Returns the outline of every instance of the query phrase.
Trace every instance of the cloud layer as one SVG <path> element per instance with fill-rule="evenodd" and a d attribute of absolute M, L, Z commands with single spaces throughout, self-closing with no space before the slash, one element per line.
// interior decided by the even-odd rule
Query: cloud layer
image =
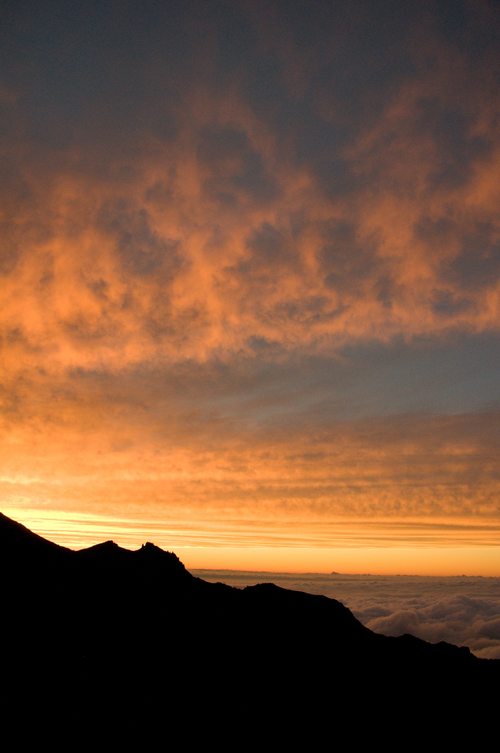
<path fill-rule="evenodd" d="M 499 578 L 469 578 L 463 577 L 435 578 L 395 576 L 391 577 L 343 575 L 336 574 L 326 575 L 271 573 L 253 573 L 222 571 L 194 570 L 194 574 L 213 582 L 224 582 L 239 588 L 261 582 L 274 582 L 282 587 L 322 595 L 339 600 L 350 609 L 361 622 L 375 632 L 391 636 L 400 636 L 408 633 L 431 643 L 443 641 L 460 646 L 468 646 L 475 655 L 481 658 L 500 659 L 500 602 L 498 598 Z"/>

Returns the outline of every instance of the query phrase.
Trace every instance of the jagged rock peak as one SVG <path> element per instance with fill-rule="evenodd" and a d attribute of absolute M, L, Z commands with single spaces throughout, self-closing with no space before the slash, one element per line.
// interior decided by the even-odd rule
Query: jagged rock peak
<path fill-rule="evenodd" d="M 138 551 L 142 551 L 144 553 L 153 555 L 162 556 L 166 554 L 171 556 L 178 560 L 178 558 L 173 552 L 169 552 L 160 548 L 156 545 L 150 542 L 144 543 Z"/>
<path fill-rule="evenodd" d="M 170 566 L 172 566 L 181 571 L 181 570 L 187 572 L 183 563 L 179 559 L 175 553 L 168 551 L 162 549 L 151 542 L 147 542 L 141 546 L 141 548 L 135 552 L 141 557 L 150 560 L 168 562 Z"/>

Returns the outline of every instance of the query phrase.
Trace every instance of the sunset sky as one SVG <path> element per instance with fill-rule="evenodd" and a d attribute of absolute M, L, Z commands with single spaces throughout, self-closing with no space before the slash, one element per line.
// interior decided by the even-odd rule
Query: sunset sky
<path fill-rule="evenodd" d="M 110 538 L 133 549 L 148 540 L 173 551 L 189 566 L 299 571 L 500 575 L 500 5 L 486 0 L 392 1 L 207 0 L 91 2 L 9 1 L 0 10 L 0 422 L 0 510 L 51 539 L 78 549 Z"/>

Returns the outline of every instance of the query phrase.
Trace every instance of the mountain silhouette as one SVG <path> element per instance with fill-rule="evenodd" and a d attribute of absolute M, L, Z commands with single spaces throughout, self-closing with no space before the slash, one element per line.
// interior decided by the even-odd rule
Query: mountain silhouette
<path fill-rule="evenodd" d="M 411 636 L 391 638 L 376 634 L 361 624 L 346 607 L 334 599 L 284 589 L 269 583 L 238 589 L 219 583 L 209 583 L 191 575 L 175 555 L 148 543 L 135 552 L 124 549 L 109 541 L 77 552 L 51 543 L 0 513 L 0 563 L 3 570 L 1 640 L 4 693 L 11 700 L 20 697 L 46 715 L 46 707 L 64 709 L 67 719 L 82 713 L 86 730 L 97 711 L 108 719 L 122 716 L 125 710 L 136 719 L 167 714 L 171 725 L 190 724 L 192 716 L 209 730 L 224 716 L 224 735 L 240 734 L 241 717 L 254 720 L 247 732 L 248 739 L 267 730 L 265 719 L 271 713 L 268 733 L 289 741 L 323 730 L 328 719 L 351 719 L 354 712 L 373 721 L 390 712 L 412 724 L 424 713 L 435 722 L 452 717 L 460 707 L 484 715 L 496 700 L 500 662 L 478 659 L 467 650 L 444 643 L 432 645 Z"/>

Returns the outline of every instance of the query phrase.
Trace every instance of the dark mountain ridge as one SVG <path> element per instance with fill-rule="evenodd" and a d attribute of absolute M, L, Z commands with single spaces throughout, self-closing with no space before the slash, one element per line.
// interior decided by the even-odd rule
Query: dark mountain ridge
<path fill-rule="evenodd" d="M 149 543 L 132 552 L 109 541 L 77 552 L 49 542 L 0 513 L 0 561 L 3 572 L 1 642 L 3 649 L 4 685 L 18 693 L 26 692 L 26 683 L 65 705 L 67 691 L 84 706 L 91 697 L 94 703 L 148 709 L 167 703 L 171 709 L 194 693 L 210 716 L 222 707 L 234 717 L 244 708 L 248 714 L 268 705 L 283 716 L 299 705 L 303 717 L 331 714 L 332 706 L 346 714 L 354 699 L 369 714 L 381 713 L 387 704 L 404 715 L 418 713 L 423 704 L 481 704 L 481 710 L 494 698 L 489 691 L 500 679 L 500 662 L 476 659 L 467 649 L 444 643 L 432 645 L 411 636 L 390 638 L 378 635 L 363 626 L 346 607 L 334 599 L 283 589 L 268 583 L 240 589 L 204 581 L 191 575 L 176 556 Z"/>

